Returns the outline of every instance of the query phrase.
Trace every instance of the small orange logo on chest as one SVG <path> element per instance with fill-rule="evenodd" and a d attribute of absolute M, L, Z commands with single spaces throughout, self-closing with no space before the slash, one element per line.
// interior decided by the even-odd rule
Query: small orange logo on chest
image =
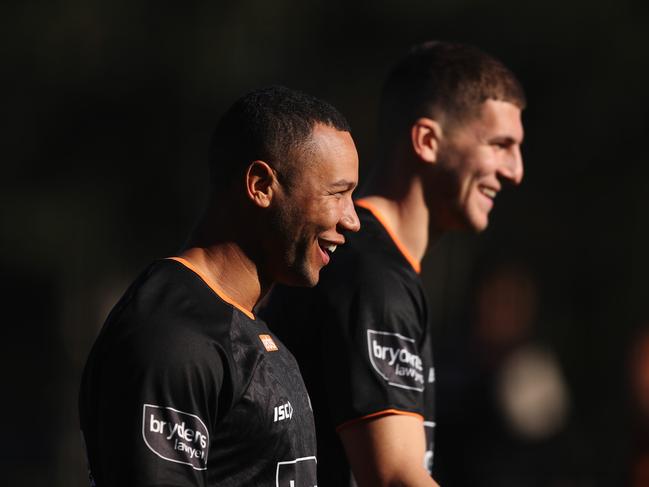
<path fill-rule="evenodd" d="M 274 351 L 278 351 L 278 348 L 273 339 L 270 335 L 264 334 L 260 334 L 259 337 L 263 344 L 266 350 L 266 351 L 270 352 Z"/>

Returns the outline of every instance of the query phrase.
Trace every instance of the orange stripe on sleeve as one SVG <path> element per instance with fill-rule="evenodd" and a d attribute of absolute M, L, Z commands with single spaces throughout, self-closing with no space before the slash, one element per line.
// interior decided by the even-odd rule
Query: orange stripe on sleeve
<path fill-rule="evenodd" d="M 404 415 L 411 416 L 415 417 L 419 419 L 423 422 L 424 420 L 423 416 L 417 413 L 395 409 L 388 409 L 369 414 L 365 416 L 347 421 L 341 424 L 336 427 L 336 431 L 339 431 L 347 427 L 361 422 L 370 419 L 391 415 Z"/>
<path fill-rule="evenodd" d="M 195 273 L 224 301 L 238 309 L 251 319 L 255 320 L 254 314 L 228 296 L 216 283 L 203 273 L 193 264 L 186 259 L 181 257 L 170 257 L 167 259 L 177 261 Z"/>

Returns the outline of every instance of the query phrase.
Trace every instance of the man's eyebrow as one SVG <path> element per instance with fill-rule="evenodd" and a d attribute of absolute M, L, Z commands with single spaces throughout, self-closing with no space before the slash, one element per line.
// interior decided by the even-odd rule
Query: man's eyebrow
<path fill-rule="evenodd" d="M 523 143 L 522 142 L 522 138 L 519 140 L 513 137 L 509 136 L 495 136 L 490 139 L 490 142 L 502 143 L 510 145 Z"/>
<path fill-rule="evenodd" d="M 331 187 L 338 188 L 347 189 L 351 189 L 355 187 L 356 183 L 352 181 L 344 180 L 346 179 L 342 179 L 331 183 Z"/>

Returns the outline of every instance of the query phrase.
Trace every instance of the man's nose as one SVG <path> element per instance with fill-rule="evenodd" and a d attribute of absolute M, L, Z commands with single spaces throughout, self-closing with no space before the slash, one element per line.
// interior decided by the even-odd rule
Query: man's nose
<path fill-rule="evenodd" d="M 500 172 L 502 176 L 514 184 L 517 185 L 521 183 L 523 178 L 524 172 L 523 161 L 520 147 L 516 146 L 512 150 L 505 164 Z"/>
<path fill-rule="evenodd" d="M 345 210 L 340 220 L 340 224 L 343 229 L 348 231 L 357 232 L 360 230 L 360 222 L 354 206 L 353 202 L 350 197 L 349 201 L 346 205 Z"/>

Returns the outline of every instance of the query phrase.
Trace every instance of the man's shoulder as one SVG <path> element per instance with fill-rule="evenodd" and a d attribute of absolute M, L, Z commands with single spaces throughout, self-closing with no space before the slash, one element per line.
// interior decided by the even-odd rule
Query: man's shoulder
<path fill-rule="evenodd" d="M 111 349 L 119 347 L 123 354 L 139 355 L 144 359 L 156 358 L 163 361 L 165 357 L 177 359 L 178 353 L 185 355 L 189 349 L 195 352 L 209 351 L 210 343 L 216 339 L 223 343 L 228 339 L 233 319 L 232 309 L 223 303 L 178 263 L 168 260 L 152 263 L 133 283 L 112 310 L 98 338 L 98 342 L 102 347 Z"/>
<path fill-rule="evenodd" d="M 367 288 L 402 287 L 403 284 L 410 285 L 417 285 L 418 277 L 393 244 L 381 235 L 361 229 L 359 233 L 349 237 L 348 242 L 336 251 L 329 266 L 323 269 L 321 273 L 321 283 L 317 286 L 322 289 L 331 287 L 338 289 L 361 286 Z"/>
<path fill-rule="evenodd" d="M 267 301 L 260 311 L 261 316 L 267 320 L 271 329 L 276 330 L 286 339 L 285 327 L 296 333 L 298 328 L 308 330 L 321 319 L 326 319 L 334 309 L 336 314 L 343 314 L 353 306 L 368 306 L 378 310 L 393 308 L 410 307 L 414 304 L 419 307 L 423 294 L 418 276 L 405 260 L 388 236 L 382 230 L 380 226 L 374 225 L 371 221 L 357 233 L 348 235 L 345 243 L 336 250 L 329 264 L 321 270 L 318 284 L 313 288 L 298 288 L 279 285 L 274 288 Z"/>

